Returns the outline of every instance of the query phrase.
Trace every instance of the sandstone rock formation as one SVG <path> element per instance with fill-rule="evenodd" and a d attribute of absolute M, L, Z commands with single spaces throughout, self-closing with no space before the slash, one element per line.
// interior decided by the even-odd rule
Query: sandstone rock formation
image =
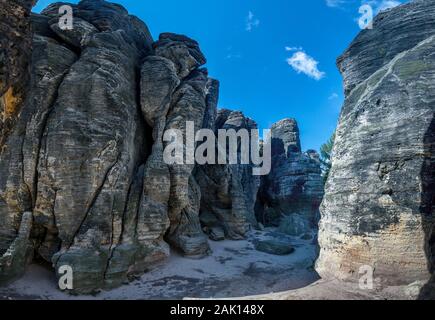
<path fill-rule="evenodd" d="M 56 270 L 65 265 L 73 267 L 75 292 L 86 293 L 123 284 L 128 277 L 139 274 L 163 261 L 169 254 L 168 241 L 187 255 L 205 255 L 209 250 L 207 238 L 202 232 L 199 216 L 201 192 L 192 174 L 194 166 L 166 165 L 163 160 L 163 131 L 169 129 L 184 129 L 186 121 L 194 121 L 197 130 L 202 127 L 206 115 L 217 106 L 217 82 L 208 79 L 206 70 L 198 68 L 206 62 L 196 42 L 186 37 L 173 34 L 164 34 L 154 43 L 146 25 L 120 6 L 103 1 L 84 0 L 72 6 L 74 14 L 74 29 L 64 30 L 58 26 L 60 3 L 51 5 L 39 15 L 29 15 L 30 6 L 13 2 L 2 8 L 1 14 L 8 18 L 2 24 L 1 34 L 9 41 L 2 42 L 2 99 L 2 129 L 7 119 L 10 133 L 2 132 L 3 146 L 0 156 L 0 281 L 4 282 L 22 274 L 33 256 L 51 262 Z M 27 42 L 9 37 L 16 36 L 25 39 L 33 39 L 29 26 L 31 20 L 34 29 L 32 58 L 26 56 L 31 51 L 23 47 L 17 52 L 4 45 L 16 42 L 31 47 Z M 22 103 L 20 116 L 10 122 L 5 111 L 15 109 L 10 103 Z M 28 82 L 28 95 L 13 99 L 21 91 Z M 31 65 L 30 80 L 26 82 L 27 65 Z"/>
<path fill-rule="evenodd" d="M 253 165 L 236 164 L 218 165 L 214 165 L 198 166 L 196 173 L 196 177 L 203 194 L 201 201 L 201 222 L 211 239 L 216 240 L 222 240 L 226 237 L 235 240 L 243 239 L 249 230 L 258 226 L 254 211 L 255 201 L 259 186 L 259 177 L 253 175 Z M 224 129 L 228 130 L 233 129 L 237 132 L 241 129 L 257 129 L 257 125 L 253 120 L 246 117 L 240 112 L 223 109 L 218 111 L 212 128 L 216 131 L 220 129 Z M 238 152 L 239 160 L 241 156 L 241 149 L 239 145 Z"/>
<path fill-rule="evenodd" d="M 1 0 L 0 7 L 0 148 L 1 150 L 12 128 L 21 109 L 25 96 L 30 73 L 29 64 L 31 52 L 32 40 L 30 29 L 30 12 L 34 1 L 30 0 L 25 0 L 13 1 Z"/>
<path fill-rule="evenodd" d="M 338 65 L 343 74 L 346 92 L 346 99 L 341 115 L 336 138 L 331 174 L 326 187 L 326 193 L 321 209 L 320 241 L 321 251 L 316 269 L 322 277 L 352 280 L 358 279 L 360 267 L 365 265 L 373 267 L 376 283 L 386 285 L 408 284 L 417 281 L 427 281 L 434 270 L 434 216 L 435 172 L 434 168 L 435 60 L 435 3 L 430 0 L 419 0 L 381 13 L 375 18 L 373 30 L 363 30 L 339 60 Z"/>
<path fill-rule="evenodd" d="M 164 90 L 149 90 L 150 94 L 163 93 L 161 100 L 163 104 L 169 102 L 169 108 L 168 113 L 163 115 L 165 122 L 163 129 L 179 129 L 186 133 L 186 121 L 193 122 L 195 131 L 201 129 L 207 106 L 207 89 L 208 79 L 206 69 L 197 69 L 206 62 L 196 42 L 185 37 L 172 34 L 163 34 L 155 45 L 155 55 L 170 65 L 172 79 L 174 69 L 178 85 L 172 93 L 173 86 L 169 87 L 169 92 Z M 206 237 L 202 232 L 199 220 L 199 210 L 201 194 L 198 186 L 193 176 L 194 163 L 186 165 L 168 165 L 167 170 L 169 180 L 163 188 L 170 186 L 168 196 L 168 215 L 170 223 L 167 240 L 187 255 L 201 256 L 207 253 L 209 249 Z M 159 77 L 167 76 L 166 68 L 163 68 Z M 142 103 L 142 109 L 147 109 L 147 103 Z M 182 146 L 187 155 L 187 143 Z M 157 139 L 162 139 L 158 133 Z M 162 145 L 167 147 L 167 141 Z M 156 188 L 151 185 L 147 188 Z M 154 77 L 151 73 L 147 76 Z"/>
<path fill-rule="evenodd" d="M 323 185 L 320 166 L 319 155 L 313 150 L 302 154 L 298 124 L 294 119 L 285 119 L 273 125 L 271 129 L 272 139 L 272 170 L 269 175 L 262 177 L 261 187 L 256 205 L 256 212 L 258 220 L 267 226 L 277 226 L 284 233 L 294 236 L 302 236 L 318 228 L 319 206 L 323 197 Z"/>
<path fill-rule="evenodd" d="M 10 1 L 0 11 L 6 18 L 2 20 L 1 83 L 2 106 L 0 164 L 0 283 L 6 283 L 22 275 L 27 265 L 35 259 L 51 263 L 59 276 L 61 267 L 70 266 L 74 273 L 74 292 L 91 293 L 102 288 L 116 287 L 133 277 L 155 267 L 170 255 L 169 244 L 186 256 L 200 257 L 209 254 L 208 236 L 214 239 L 242 239 L 251 228 L 257 227 L 254 206 L 260 178 L 253 176 L 253 165 L 221 165 L 171 164 L 164 161 L 164 151 L 172 142 L 164 136 L 170 129 L 186 131 L 188 123 L 193 123 L 193 129 L 254 129 L 257 125 L 238 111 L 218 110 L 219 82 L 208 77 L 207 70 L 200 68 L 207 62 L 197 42 L 185 36 L 164 32 L 155 43 L 145 24 L 118 5 L 101 0 L 84 0 L 75 5 L 69 4 L 73 10 L 73 29 L 64 29 L 59 25 L 60 9 L 65 3 L 54 3 L 38 14 L 30 14 L 30 2 Z M 185 140 L 181 147 L 186 154 L 192 153 L 192 147 Z M 12 45 L 14 41 L 20 43 L 19 51 Z"/>

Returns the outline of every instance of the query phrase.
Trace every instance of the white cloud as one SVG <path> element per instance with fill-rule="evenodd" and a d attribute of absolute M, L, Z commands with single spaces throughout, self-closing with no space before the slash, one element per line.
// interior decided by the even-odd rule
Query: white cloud
<path fill-rule="evenodd" d="M 301 50 L 294 52 L 293 56 L 287 59 L 287 63 L 298 73 L 302 73 L 318 81 L 322 79 L 326 74 L 318 69 L 318 62 L 313 58 Z M 285 49 L 290 48 L 289 46 Z"/>
<path fill-rule="evenodd" d="M 360 4 L 367 4 L 371 6 L 376 14 L 382 11 L 393 8 L 402 4 L 404 0 L 362 0 Z"/>
<path fill-rule="evenodd" d="M 345 1 L 347 0 L 326 0 L 326 5 L 329 7 L 336 7 L 334 8 L 340 7 L 347 2 Z"/>
<path fill-rule="evenodd" d="M 293 51 L 303 51 L 303 48 L 301 47 L 290 47 L 286 46 L 285 49 L 285 50 L 290 52 Z"/>
<path fill-rule="evenodd" d="M 227 54 L 225 58 L 228 60 L 239 59 L 241 59 L 243 57 L 242 53 L 238 52 L 234 52 L 233 47 L 234 46 L 229 46 L 227 49 Z"/>
<path fill-rule="evenodd" d="M 392 0 L 384 0 L 380 1 L 372 1 L 375 2 L 374 6 L 375 12 L 378 12 L 382 11 L 398 6 L 402 4 L 400 1 Z"/>
<path fill-rule="evenodd" d="M 376 14 L 380 12 L 397 6 L 402 4 L 405 1 L 401 0 L 361 0 L 360 3 L 363 4 L 367 4 L 371 6 Z M 337 8 L 342 8 L 346 5 L 351 5 L 353 2 L 353 4 L 358 3 L 358 1 L 352 0 L 325 0 L 328 7 Z"/>
<path fill-rule="evenodd" d="M 246 20 L 246 26 L 245 30 L 249 32 L 250 32 L 255 28 L 257 28 L 260 24 L 260 20 L 256 18 L 252 11 L 249 11 Z"/>
<path fill-rule="evenodd" d="M 241 59 L 243 57 L 242 54 L 238 53 L 228 53 L 226 57 L 226 59 L 230 60 L 235 59 Z"/>
<path fill-rule="evenodd" d="M 334 100 L 339 98 L 339 95 L 338 94 L 334 92 L 335 93 L 333 93 L 329 96 L 328 100 Z"/>

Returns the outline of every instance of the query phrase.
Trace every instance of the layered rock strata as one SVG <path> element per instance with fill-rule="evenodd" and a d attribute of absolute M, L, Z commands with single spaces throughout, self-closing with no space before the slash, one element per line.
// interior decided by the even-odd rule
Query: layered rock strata
<path fill-rule="evenodd" d="M 361 270 L 367 270 L 367 266 L 373 270 L 376 283 L 386 285 L 408 284 L 417 281 L 427 281 L 434 269 L 434 150 L 435 76 L 435 2 L 423 0 L 413 2 L 382 13 L 375 18 L 373 30 L 366 30 L 360 33 L 343 55 L 338 60 L 338 66 L 343 74 L 346 91 L 346 99 L 337 130 L 331 174 L 326 187 L 326 194 L 321 208 L 320 241 L 321 251 L 316 270 L 325 278 L 358 280 Z"/>
<path fill-rule="evenodd" d="M 200 68 L 206 61 L 195 41 L 180 35 L 164 34 L 154 43 L 146 25 L 120 6 L 103 1 L 84 0 L 73 7 L 73 30 L 65 30 L 59 26 L 59 8 L 66 3 L 52 4 L 39 15 L 29 15 L 30 7 L 26 7 L 24 23 L 32 24 L 34 34 L 17 19 L 13 21 L 16 3 L 2 9 L 9 20 L 2 24 L 2 37 L 17 36 L 33 40 L 32 58 L 23 56 L 32 51 L 23 49 L 19 52 L 2 51 L 2 58 L 9 59 L 9 65 L 2 64 L 2 85 L 12 88 L 15 82 L 27 83 L 28 91 L 15 122 L 10 124 L 10 133 L 1 135 L 5 145 L 0 154 L 0 281 L 5 282 L 23 274 L 27 264 L 34 258 L 52 263 L 57 272 L 62 266 L 70 266 L 74 272 L 74 290 L 79 293 L 90 293 L 97 289 L 118 286 L 133 276 L 156 266 L 169 256 L 168 242 L 186 255 L 200 256 L 208 253 L 209 249 L 206 235 L 202 232 L 199 216 L 201 192 L 193 176 L 194 165 L 167 165 L 163 160 L 163 151 L 169 142 L 163 141 L 163 132 L 169 129 L 185 130 L 186 121 L 193 121 L 196 130 L 201 129 L 208 113 L 216 110 L 218 82 L 208 79 L 206 70 Z M 25 82 L 27 65 L 31 66 L 29 81 Z M 14 28 L 26 33 L 21 36 Z M 7 107 L 2 99 L 2 111 Z"/>
<path fill-rule="evenodd" d="M 254 207 L 260 181 L 253 174 L 253 165 L 221 165 L 169 164 L 164 159 L 164 150 L 172 143 L 164 137 L 169 130 L 187 131 L 190 122 L 194 131 L 205 127 L 216 131 L 220 129 L 256 129 L 256 123 L 239 112 L 227 110 L 217 111 L 220 82 L 208 78 L 207 70 L 200 68 L 207 62 L 197 42 L 187 37 L 170 33 L 162 34 L 155 43 L 146 25 L 119 5 L 100 0 L 84 0 L 76 4 L 54 3 L 38 14 L 29 14 L 34 1 L 3 1 L 0 11 L 0 197 L 0 283 L 6 283 L 22 275 L 27 265 L 36 260 L 51 263 L 60 278 L 62 267 L 72 267 L 75 293 L 91 293 L 102 288 L 115 287 L 163 262 L 170 254 L 169 244 L 186 256 L 200 257 L 209 253 L 208 236 L 214 240 L 244 238 L 250 229 L 258 227 Z M 73 15 L 72 28 L 64 28 L 60 21 L 64 14 L 64 6 L 70 6 Z M 186 156 L 193 148 L 184 140 L 180 147 Z M 242 155 L 238 147 L 237 158 L 240 162 Z"/>
<path fill-rule="evenodd" d="M 269 175 L 262 177 L 261 185 L 256 205 L 257 219 L 266 226 L 278 226 L 282 232 L 294 236 L 303 236 L 317 229 L 317 225 L 319 218 L 319 206 L 323 197 L 323 184 L 321 174 L 319 155 L 311 150 L 303 153 L 301 149 L 300 136 L 298 125 L 295 119 L 285 119 L 273 125 L 271 129 L 272 141 L 272 169 Z"/>
<path fill-rule="evenodd" d="M 29 0 L 10 1 L 6 0 L 1 0 L 0 5 L 0 150 L 1 150 L 14 125 L 23 103 L 26 97 L 27 85 L 30 75 L 30 63 L 32 43 L 30 16 L 31 9 L 35 1 Z"/>
<path fill-rule="evenodd" d="M 237 158 L 239 164 L 222 164 L 199 166 L 196 172 L 196 178 L 203 193 L 201 201 L 201 213 L 200 218 L 205 231 L 212 240 L 222 240 L 226 238 L 234 240 L 244 239 L 248 231 L 258 226 L 254 211 L 255 201 L 259 186 L 259 177 L 253 174 L 254 165 L 250 164 L 241 164 L 241 140 L 238 140 Z M 243 129 L 247 130 L 250 135 L 251 131 L 257 129 L 257 125 L 253 120 L 246 117 L 240 112 L 226 109 L 220 109 L 216 116 L 214 122 L 209 122 L 209 127 L 214 129 L 217 137 L 219 129 L 239 131 Z"/>

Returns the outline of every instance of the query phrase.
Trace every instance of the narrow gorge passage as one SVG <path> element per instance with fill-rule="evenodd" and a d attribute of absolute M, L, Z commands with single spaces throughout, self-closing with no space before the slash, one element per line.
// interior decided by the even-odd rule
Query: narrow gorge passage
<path fill-rule="evenodd" d="M 319 157 L 315 151 L 302 152 L 297 120 L 287 119 L 272 126 L 273 156 L 270 177 L 254 176 L 254 165 L 175 165 L 164 162 L 164 149 L 169 146 L 163 135 L 167 130 L 184 130 L 190 120 L 196 130 L 254 130 L 259 126 L 241 112 L 218 108 L 219 82 L 208 77 L 205 58 L 197 42 L 183 35 L 164 33 L 154 42 L 146 25 L 120 6 L 104 1 L 85 0 L 73 6 L 74 22 L 72 30 L 63 30 L 58 23 L 63 4 L 51 4 L 39 14 L 32 14 L 26 17 L 33 30 L 33 39 L 29 89 L 16 124 L 5 141 L 5 147 L 1 155 L 0 195 L 2 264 L 1 279 L 6 284 L 29 274 L 48 272 L 61 278 L 61 269 L 66 266 L 74 270 L 74 294 L 89 294 L 117 288 L 139 277 L 138 284 L 158 287 L 166 299 L 198 294 L 203 283 L 212 288 L 200 296 L 226 295 L 221 289 L 228 283 L 234 283 L 232 296 L 265 293 L 304 286 L 318 279 L 313 268 L 317 253 L 317 226 L 323 189 Z M 19 296 L 20 279 L 7 289 Z M 236 148 L 237 158 L 242 158 L 243 148 Z M 182 291 L 177 278 L 188 283 Z M 33 285 L 24 284 L 30 293 Z"/>
<path fill-rule="evenodd" d="M 344 52 L 351 35 L 343 26 L 351 26 L 322 13 L 335 28 L 339 46 L 317 40 L 312 45 L 328 52 L 343 52 L 331 71 L 300 47 L 287 46 L 280 38 L 281 53 L 290 56 L 281 63 L 291 72 L 292 86 L 265 56 L 280 60 L 273 42 L 253 50 L 245 43 L 245 53 L 219 42 L 219 49 L 205 40 L 203 27 L 183 17 L 180 28 L 202 36 L 201 43 L 187 35 L 169 32 L 152 34 L 145 22 L 129 12 L 146 15 L 143 11 L 102 0 L 84 0 L 73 3 L 49 2 L 47 7 L 30 12 L 37 1 L 24 0 L 0 1 L 0 299 L 162 299 L 251 297 L 265 299 L 434 299 L 435 229 L 434 211 L 435 195 L 435 4 L 434 0 L 390 1 L 386 7 L 375 1 L 366 4 L 376 12 L 371 28 L 362 28 Z M 261 20 L 249 9 L 242 43 L 263 33 Z M 325 109 L 334 107 L 338 122 L 331 123 L 313 104 L 312 96 L 323 96 Z M 333 137 L 318 150 L 304 149 L 307 144 L 319 149 L 319 138 L 334 131 Z M 339 1 L 336 6 L 321 2 L 330 11 L 349 4 Z M 289 98 L 294 104 L 279 111 L 277 105 L 287 104 Z M 308 30 L 298 27 L 291 40 Z M 255 77 L 246 67 L 256 64 Z"/>

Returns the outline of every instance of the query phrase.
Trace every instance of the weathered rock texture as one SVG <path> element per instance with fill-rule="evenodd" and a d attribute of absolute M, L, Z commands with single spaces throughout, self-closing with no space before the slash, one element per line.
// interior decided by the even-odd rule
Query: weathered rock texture
<path fill-rule="evenodd" d="M 321 251 L 316 270 L 325 278 L 358 279 L 361 265 L 373 266 L 377 282 L 384 284 L 408 284 L 418 280 L 426 281 L 434 270 L 434 183 L 435 179 L 434 160 L 435 66 L 435 1 L 423 0 L 401 6 L 380 14 L 375 20 L 373 30 L 362 31 L 337 63 L 345 79 L 346 99 L 337 131 L 332 168 L 321 210 L 320 241 Z"/>
<path fill-rule="evenodd" d="M 152 206 L 145 211 L 150 212 L 156 209 L 155 214 L 163 215 L 169 218 L 170 227 L 166 236 L 168 241 L 187 255 L 198 256 L 206 254 L 209 250 L 207 239 L 201 229 L 199 218 L 199 210 L 201 195 L 199 188 L 193 176 L 194 164 L 184 165 L 165 165 L 163 161 L 163 150 L 169 143 L 162 140 L 164 130 L 176 129 L 186 132 L 186 126 L 188 121 L 193 123 L 195 131 L 201 129 L 207 106 L 207 90 L 208 78 L 206 69 L 199 69 L 206 61 L 196 42 L 186 37 L 173 34 L 162 34 L 158 42 L 154 43 L 155 55 L 147 58 L 142 69 L 142 109 L 149 124 L 153 126 L 155 143 L 151 157 L 158 157 L 154 165 L 160 168 L 150 174 L 160 188 L 156 189 L 156 185 L 145 185 L 145 193 L 155 194 L 149 199 Z M 186 142 L 183 146 L 184 154 L 189 152 Z"/>
<path fill-rule="evenodd" d="M 250 229 L 259 227 L 254 210 L 260 179 L 253 175 L 254 166 L 249 164 L 199 165 L 194 162 L 181 165 L 164 162 L 165 149 L 173 144 L 165 135 L 171 129 L 186 133 L 190 123 L 194 131 L 201 129 L 256 129 L 256 123 L 238 111 L 218 110 L 219 82 L 208 77 L 207 70 L 201 67 L 207 62 L 197 42 L 185 36 L 164 32 L 155 43 L 146 25 L 119 5 L 100 0 L 84 0 L 73 6 L 73 30 L 63 29 L 59 24 L 61 2 L 52 4 L 39 14 L 30 14 L 31 1 L 3 1 L 0 10 L 0 199 L 0 285 L 22 275 L 29 263 L 36 260 L 51 263 L 59 277 L 63 266 L 72 267 L 74 292 L 87 294 L 103 288 L 115 287 L 163 262 L 170 255 L 170 246 L 187 256 L 202 257 L 210 252 L 208 239 L 244 239 Z M 314 220 L 318 202 L 314 177 L 320 176 L 316 154 L 301 154 L 298 134 L 294 127 L 275 127 L 275 138 L 283 142 L 275 157 L 279 160 L 274 170 L 274 179 L 290 170 L 290 178 L 276 185 L 291 183 L 295 187 L 273 195 L 273 207 L 288 213 L 298 212 L 309 221 Z M 196 147 L 185 140 L 180 146 L 186 155 L 191 155 Z M 237 151 L 238 164 L 242 158 L 240 146 Z"/>
<path fill-rule="evenodd" d="M 273 125 L 271 129 L 272 139 L 272 169 L 269 175 L 262 177 L 261 187 L 256 205 L 256 212 L 258 220 L 267 226 L 279 226 L 282 232 L 294 236 L 302 236 L 318 228 L 319 207 L 323 196 L 323 184 L 321 174 L 319 155 L 313 150 L 302 154 L 299 130 L 296 120 L 292 119 L 285 119 Z"/>
<path fill-rule="evenodd" d="M 138 72 L 143 57 L 151 51 L 152 40 L 147 27 L 118 6 L 101 1 L 83 1 L 74 7 L 75 25 L 74 32 L 60 30 L 57 25 L 59 4 L 52 5 L 43 12 L 42 16 L 33 16 L 34 28 L 32 66 L 30 89 L 17 122 L 5 143 L 5 147 L 0 156 L 1 168 L 0 186 L 1 252 L 9 249 L 20 227 L 22 212 L 28 211 L 33 212 L 33 227 L 31 237 L 36 254 L 48 261 L 52 261 L 56 269 L 64 264 L 73 267 L 76 289 L 85 292 L 125 280 L 135 256 L 140 251 L 125 239 L 127 235 L 124 221 L 130 219 L 129 214 L 137 214 L 129 198 L 134 195 L 134 180 L 146 158 L 147 147 L 146 134 L 137 100 Z M 18 249 L 12 255 L 23 255 Z"/>
<path fill-rule="evenodd" d="M 255 201 L 259 186 L 259 177 L 253 175 L 253 165 L 247 164 L 236 164 L 218 165 L 214 165 L 198 166 L 196 173 L 196 177 L 203 194 L 201 201 L 201 222 L 207 234 L 214 240 L 222 240 L 226 237 L 235 240 L 243 239 L 249 230 L 258 227 L 254 211 Z M 246 117 L 240 112 L 223 109 L 218 111 L 214 122 L 206 119 L 209 127 L 214 129 L 217 137 L 217 130 L 222 129 L 228 130 L 233 129 L 237 132 L 242 129 L 250 130 L 257 129 L 257 124 L 252 120 Z M 240 144 L 238 150 L 238 158 L 240 161 L 241 153 Z"/>
<path fill-rule="evenodd" d="M 31 52 L 32 40 L 30 29 L 30 12 L 34 1 L 30 0 L 18 0 L 14 1 L 2 0 L 0 2 L 0 150 L 1 150 L 12 128 L 21 109 L 22 104 L 25 98 L 26 86 L 30 75 L 29 68 L 29 64 Z"/>
<path fill-rule="evenodd" d="M 89 293 L 95 290 L 117 286 L 134 276 L 156 266 L 169 256 L 169 243 L 186 255 L 201 256 L 210 252 L 208 241 L 200 223 L 201 189 L 194 177 L 195 165 L 167 165 L 163 160 L 163 151 L 169 142 L 163 140 L 163 133 L 169 129 L 185 130 L 187 120 L 193 122 L 195 131 L 214 122 L 217 106 L 219 82 L 208 78 L 206 70 L 200 68 L 206 61 L 196 42 L 184 36 L 165 33 L 154 43 L 146 25 L 120 6 L 100 0 L 85 0 L 72 6 L 74 19 L 72 31 L 59 28 L 59 8 L 66 3 L 52 4 L 40 14 L 29 15 L 31 5 L 18 2 L 7 2 L 0 10 L 5 19 L 1 21 L 1 85 L 2 105 L 0 168 L 0 282 L 6 282 L 22 274 L 34 257 L 52 263 L 56 271 L 64 265 L 72 267 L 74 274 L 74 290 L 79 293 Z M 15 119 L 8 122 L 8 133 L 4 129 L 9 115 Z"/>

